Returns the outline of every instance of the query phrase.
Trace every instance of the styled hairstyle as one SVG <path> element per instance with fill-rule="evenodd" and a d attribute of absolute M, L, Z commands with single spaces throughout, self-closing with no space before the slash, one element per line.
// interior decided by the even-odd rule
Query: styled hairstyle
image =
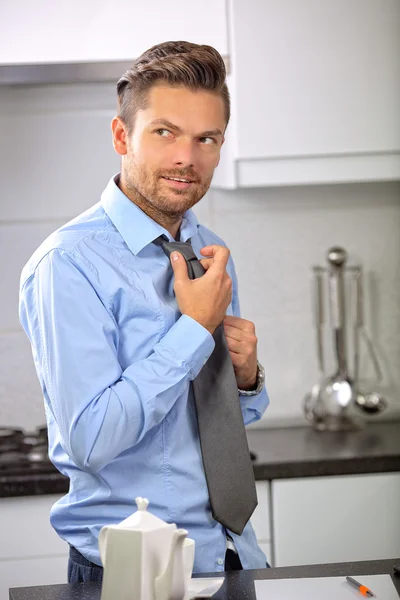
<path fill-rule="evenodd" d="M 206 90 L 221 96 L 224 103 L 226 124 L 227 126 L 230 118 L 230 97 L 226 82 L 226 69 L 222 58 L 218 51 L 207 45 L 200 45 L 184 41 L 168 41 L 154 46 L 143 53 L 132 65 L 119 80 L 117 84 L 118 114 L 126 126 L 130 134 L 133 128 L 137 110 L 146 108 L 150 89 L 156 84 L 161 82 L 171 86 L 184 87 L 194 91 Z"/>

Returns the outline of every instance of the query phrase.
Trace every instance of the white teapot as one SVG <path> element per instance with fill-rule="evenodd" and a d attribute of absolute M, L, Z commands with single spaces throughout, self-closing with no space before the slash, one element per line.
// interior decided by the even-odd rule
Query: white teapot
<path fill-rule="evenodd" d="M 184 551 L 184 544 L 187 534 L 186 530 L 177 528 L 175 524 L 168 524 L 147 511 L 149 500 L 139 497 L 135 499 L 138 510 L 119 524 L 102 527 L 99 534 L 99 552 L 104 569 L 101 596 L 101 600 L 184 600 L 187 592 L 193 566 L 194 554 L 194 541 L 187 538 Z"/>

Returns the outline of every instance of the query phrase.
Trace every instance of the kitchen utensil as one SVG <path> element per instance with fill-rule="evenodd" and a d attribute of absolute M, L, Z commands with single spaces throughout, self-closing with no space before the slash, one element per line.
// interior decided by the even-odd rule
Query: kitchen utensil
<path fill-rule="evenodd" d="M 345 302 L 344 283 L 344 266 L 347 260 L 347 253 L 343 248 L 333 247 L 328 252 L 327 258 L 329 265 L 329 290 L 331 322 L 334 334 L 334 345 L 337 363 L 337 372 L 332 376 L 327 378 L 320 391 L 321 401 L 327 413 L 325 420 L 328 429 L 343 429 L 352 428 L 361 424 L 349 415 L 347 409 L 354 398 L 353 383 L 348 372 L 346 342 Z"/>
<path fill-rule="evenodd" d="M 355 400 L 356 406 L 362 410 L 366 413 L 371 414 L 382 412 L 386 409 L 388 404 L 386 399 L 382 395 L 377 392 L 372 392 L 358 391 L 356 395 Z"/>
<path fill-rule="evenodd" d="M 363 286 L 363 273 L 359 266 L 354 272 L 352 279 L 352 294 L 354 305 L 353 337 L 354 353 L 354 383 L 357 390 L 355 397 L 355 405 L 361 410 L 369 414 L 373 414 L 384 411 L 387 406 L 387 402 L 383 396 L 377 392 L 368 392 L 360 390 L 359 385 L 360 355 L 359 347 L 361 334 L 363 336 L 373 363 L 378 382 L 382 380 L 382 375 L 379 363 L 372 343 L 364 327 L 364 309 Z"/>
<path fill-rule="evenodd" d="M 329 377 L 325 376 L 325 371 L 322 334 L 322 327 L 324 320 L 323 310 L 322 285 L 324 269 L 314 267 L 314 273 L 316 280 L 315 304 L 317 348 L 320 382 L 314 385 L 310 394 L 305 395 L 304 406 L 306 416 L 317 430 L 334 430 L 358 428 L 362 426 L 362 421 L 353 410 L 355 391 L 348 369 L 347 358 L 345 305 L 344 271 L 347 258 L 347 253 L 342 247 L 333 247 L 327 252 L 328 270 L 330 320 L 333 331 L 334 352 L 337 365 L 335 374 Z"/>
<path fill-rule="evenodd" d="M 310 393 L 306 394 L 303 401 L 304 414 L 314 428 L 321 430 L 333 430 L 359 428 L 366 422 L 361 417 L 362 413 L 372 415 L 383 411 L 387 406 L 387 401 L 377 389 L 365 390 L 360 387 L 360 345 L 362 341 L 373 364 L 377 382 L 382 381 L 382 373 L 374 345 L 368 334 L 364 324 L 363 279 L 363 271 L 360 265 L 347 266 L 347 253 L 343 248 L 335 246 L 329 249 L 327 255 L 328 268 L 313 266 L 314 280 L 313 309 L 319 376 Z M 330 322 L 333 330 L 334 353 L 336 360 L 336 372 L 330 377 L 326 377 L 323 337 L 325 325 L 323 283 L 327 274 L 328 281 Z M 346 314 L 347 283 L 350 283 L 351 318 L 349 324 L 352 328 L 353 364 L 353 373 L 349 371 L 347 351 Z"/>
<path fill-rule="evenodd" d="M 306 394 L 303 405 L 306 417 L 317 429 L 321 426 L 323 429 L 324 408 L 320 400 L 321 383 L 323 382 L 325 374 L 324 361 L 323 332 L 323 327 L 325 322 L 324 313 L 323 275 L 323 268 L 316 266 L 313 270 L 314 274 L 313 283 L 313 288 L 314 310 L 313 309 L 315 332 L 316 330 L 316 341 L 319 376 L 319 380 L 312 388 L 311 393 Z"/>

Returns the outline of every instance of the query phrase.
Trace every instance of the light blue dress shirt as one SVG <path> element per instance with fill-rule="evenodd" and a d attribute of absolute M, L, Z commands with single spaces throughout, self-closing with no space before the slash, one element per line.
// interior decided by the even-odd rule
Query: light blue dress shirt
<path fill-rule="evenodd" d="M 202 461 L 196 417 L 190 383 L 197 375 L 214 349 L 214 341 L 210 333 L 192 318 L 180 314 L 173 292 L 173 273 L 169 260 L 160 247 L 151 242 L 161 234 L 172 235 L 151 219 L 124 195 L 112 178 L 97 204 L 50 235 L 35 252 L 23 269 L 20 288 L 20 320 L 31 343 L 35 366 L 43 393 L 49 434 L 49 457 L 59 471 L 70 478 L 70 492 L 53 505 L 50 520 L 60 537 L 80 551 L 86 558 L 99 565 L 98 535 L 102 525 L 120 522 L 136 510 L 135 498 L 140 495 L 149 499 L 149 510 L 162 519 L 186 529 L 196 543 L 194 572 L 223 571 L 226 546 L 226 529 L 212 518 Z M 249 522 L 240 537 L 230 532 L 244 568 L 265 568 L 266 557 L 258 546 L 252 526 Z M 191 240 L 196 255 L 201 259 L 200 248 L 210 244 L 223 244 L 222 240 L 198 222 L 190 209 L 184 216 L 180 231 L 181 241 Z M 265 388 L 259 395 L 240 398 L 245 423 L 250 424 L 261 417 L 269 402 Z M 239 316 L 237 281 L 231 258 L 227 269 L 233 281 L 233 298 L 228 313 Z"/>

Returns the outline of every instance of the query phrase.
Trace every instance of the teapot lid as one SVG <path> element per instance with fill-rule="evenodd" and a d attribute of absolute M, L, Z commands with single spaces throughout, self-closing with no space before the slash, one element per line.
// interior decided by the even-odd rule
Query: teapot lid
<path fill-rule="evenodd" d="M 118 524 L 118 528 L 127 528 L 137 530 L 149 531 L 166 527 L 171 527 L 166 522 L 147 511 L 147 508 L 149 504 L 149 500 L 142 497 L 136 497 L 137 511 Z"/>

